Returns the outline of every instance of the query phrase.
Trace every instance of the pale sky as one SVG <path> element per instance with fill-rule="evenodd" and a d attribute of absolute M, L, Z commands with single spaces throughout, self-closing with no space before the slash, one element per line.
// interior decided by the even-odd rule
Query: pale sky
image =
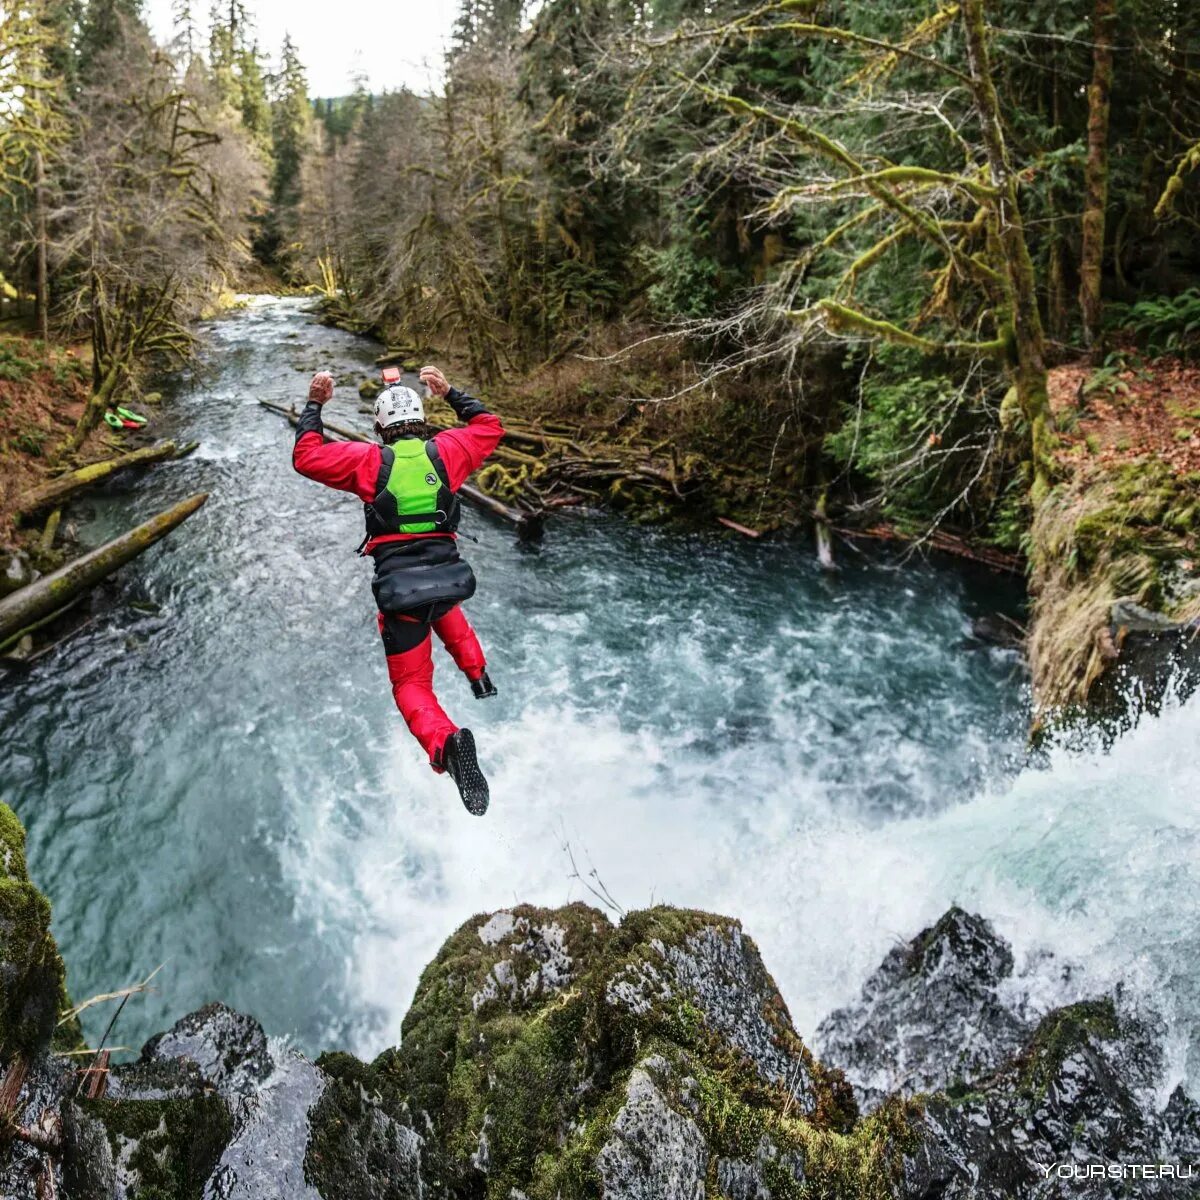
<path fill-rule="evenodd" d="M 403 85 L 418 91 L 438 87 L 441 81 L 443 57 L 459 5 L 457 0 L 324 0 L 319 4 L 309 0 L 247 0 L 247 6 L 256 18 L 259 41 L 274 67 L 285 32 L 290 32 L 307 70 L 310 94 L 324 96 L 347 94 L 352 73 L 357 69 L 366 73 L 372 90 L 395 89 Z M 172 35 L 171 0 L 146 0 L 144 12 L 157 38 L 167 40 Z M 199 0 L 195 8 L 207 12 L 208 0 Z"/>

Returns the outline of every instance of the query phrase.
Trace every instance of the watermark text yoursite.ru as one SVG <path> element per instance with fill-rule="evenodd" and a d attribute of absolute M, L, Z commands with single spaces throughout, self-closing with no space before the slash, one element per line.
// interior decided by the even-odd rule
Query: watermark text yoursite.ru
<path fill-rule="evenodd" d="M 1052 1164 L 1036 1163 L 1045 1178 L 1075 1179 L 1080 1181 L 1101 1179 L 1112 1180 L 1156 1180 L 1173 1179 L 1186 1180 L 1200 1177 L 1200 1171 L 1195 1163 L 1090 1163 L 1065 1162 Z"/>

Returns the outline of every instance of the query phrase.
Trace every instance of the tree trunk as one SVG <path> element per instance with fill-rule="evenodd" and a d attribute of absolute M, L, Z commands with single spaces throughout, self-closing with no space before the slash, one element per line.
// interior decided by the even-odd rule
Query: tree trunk
<path fill-rule="evenodd" d="M 98 423 L 106 410 L 112 405 L 116 389 L 126 365 L 126 356 L 122 356 L 109 364 L 107 371 L 100 379 L 95 391 L 88 401 L 71 436 L 62 449 L 71 452 L 78 450 L 87 436 Z"/>
<path fill-rule="evenodd" d="M 1011 314 L 1014 361 L 1012 372 L 1018 400 L 1030 435 L 1029 452 L 1033 475 L 1030 498 L 1036 503 L 1049 491 L 1052 468 L 1052 437 L 1043 325 L 1038 305 L 1036 276 L 1026 239 L 1019 199 L 1018 180 L 1009 163 L 1003 132 L 1000 107 L 987 54 L 987 34 L 982 0 L 964 0 L 962 11 L 974 101 L 989 162 L 991 182 L 997 190 L 995 235 L 1004 263 Z"/>
<path fill-rule="evenodd" d="M 16 515 L 23 517 L 49 507 L 57 507 L 70 496 L 107 478 L 112 474 L 128 467 L 175 457 L 177 448 L 173 441 L 164 441 L 117 457 L 92 464 L 59 477 L 27 493 L 17 500 Z"/>
<path fill-rule="evenodd" d="M 0 602 L 0 644 L 6 643 L 33 623 L 61 609 L 73 599 L 140 554 L 165 536 L 201 507 L 208 498 L 208 493 L 198 493 L 125 534 L 10 595 Z"/>
<path fill-rule="evenodd" d="M 36 320 L 39 337 L 45 342 L 49 342 L 49 287 L 47 209 L 45 181 L 46 177 L 44 154 L 39 146 L 34 155 L 34 189 L 36 260 Z"/>
<path fill-rule="evenodd" d="M 1099 336 L 1102 314 L 1101 288 L 1109 175 L 1108 148 L 1110 97 L 1113 74 L 1113 40 L 1116 12 L 1116 0 L 1095 0 L 1092 22 L 1092 37 L 1094 49 L 1093 74 L 1088 93 L 1087 155 L 1084 180 L 1085 184 L 1079 295 L 1085 345 L 1092 347 Z"/>

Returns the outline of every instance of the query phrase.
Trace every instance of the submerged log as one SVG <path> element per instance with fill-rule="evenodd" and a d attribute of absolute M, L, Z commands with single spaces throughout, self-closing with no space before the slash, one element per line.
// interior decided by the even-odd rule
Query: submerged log
<path fill-rule="evenodd" d="M 961 537 L 937 529 L 918 537 L 910 536 L 889 525 L 878 525 L 867 528 L 850 528 L 830 525 L 832 530 L 848 540 L 865 539 L 906 544 L 913 549 L 926 548 L 978 563 L 991 569 L 1014 574 L 1025 574 L 1025 564 L 1021 557 L 990 547 L 974 544 Z"/>
<path fill-rule="evenodd" d="M 25 517 L 45 508 L 58 507 L 67 499 L 82 490 L 106 479 L 117 472 L 138 465 L 176 457 L 178 449 L 174 441 L 164 441 L 116 457 L 91 464 L 58 477 L 26 493 L 17 500 L 16 511 L 18 517 Z"/>
<path fill-rule="evenodd" d="M 69 602 L 159 541 L 201 507 L 208 498 L 208 493 L 199 493 L 152 518 L 123 535 L 67 564 L 58 570 L 13 593 L 0 602 L 0 645 L 43 618 L 65 607 Z"/>

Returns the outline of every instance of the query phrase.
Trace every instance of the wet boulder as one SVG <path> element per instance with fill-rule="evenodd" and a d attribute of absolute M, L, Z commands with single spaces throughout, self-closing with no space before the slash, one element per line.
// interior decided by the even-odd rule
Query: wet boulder
<path fill-rule="evenodd" d="M 893 1103 L 896 1095 L 914 1098 L 920 1104 L 897 1195 L 907 1200 L 1056 1200 L 1083 1195 L 1099 1198 L 1136 1194 L 1164 1198 L 1190 1196 L 1193 1181 L 1177 1177 L 1199 1150 L 1197 1108 L 1179 1088 L 1164 1106 L 1161 1097 L 1166 1075 L 1162 1033 L 1152 1015 L 1125 1010 L 1107 996 L 1052 1009 L 1037 1020 L 1012 998 L 1013 958 L 1010 947 L 983 918 L 953 907 L 936 924 L 889 952 L 855 1003 L 830 1015 L 819 1027 L 817 1041 L 824 1062 L 843 1068 L 867 1108 Z M 1153 1178 L 1111 1178 L 1097 1173 L 1126 1162 L 1155 1164 Z"/>
<path fill-rule="evenodd" d="M 184 1017 L 169 1030 L 152 1038 L 142 1050 L 142 1063 L 185 1062 L 193 1065 L 205 1083 L 225 1096 L 252 1094 L 271 1073 L 273 1066 L 264 1031 L 257 1021 L 222 1004 L 214 1003 Z"/>
<path fill-rule="evenodd" d="M 902 1196 L 917 1200 L 940 1196 L 948 1200 L 1002 1200 L 1017 1195 L 1035 1200 L 1063 1200 L 1083 1194 L 1096 1197 L 1146 1196 L 1172 1200 L 1195 1196 L 1196 1107 L 1178 1088 L 1160 1111 L 1157 1095 L 1165 1074 L 1160 1034 L 1146 1018 L 1121 1011 L 1107 997 L 1055 1009 L 1045 1016 L 1024 1046 L 1001 1070 L 970 1085 L 930 1097 L 922 1117 L 922 1145 L 907 1161 Z"/>
<path fill-rule="evenodd" d="M 1013 974 L 1012 950 L 985 919 L 954 907 L 910 942 L 893 947 L 864 986 L 858 1001 L 829 1015 L 818 1028 L 815 1040 L 822 1062 L 842 1069 L 864 1107 L 871 1108 L 889 1094 L 911 1095 L 940 1090 L 998 1067 L 1018 1050 L 1029 1030 L 1028 1023 L 1001 994 L 1001 987 Z"/>
<path fill-rule="evenodd" d="M 113 1066 L 101 1097 L 73 1100 L 66 1104 L 64 1173 L 69 1195 L 90 1200 L 132 1200 L 139 1196 L 205 1197 L 209 1200 L 263 1200 L 278 1196 L 318 1198 L 320 1193 L 306 1182 L 304 1164 L 311 1133 L 310 1113 L 324 1093 L 325 1077 L 314 1065 L 286 1048 L 272 1051 L 258 1021 L 215 1003 L 182 1018 L 172 1029 L 147 1041 L 136 1063 Z"/>

